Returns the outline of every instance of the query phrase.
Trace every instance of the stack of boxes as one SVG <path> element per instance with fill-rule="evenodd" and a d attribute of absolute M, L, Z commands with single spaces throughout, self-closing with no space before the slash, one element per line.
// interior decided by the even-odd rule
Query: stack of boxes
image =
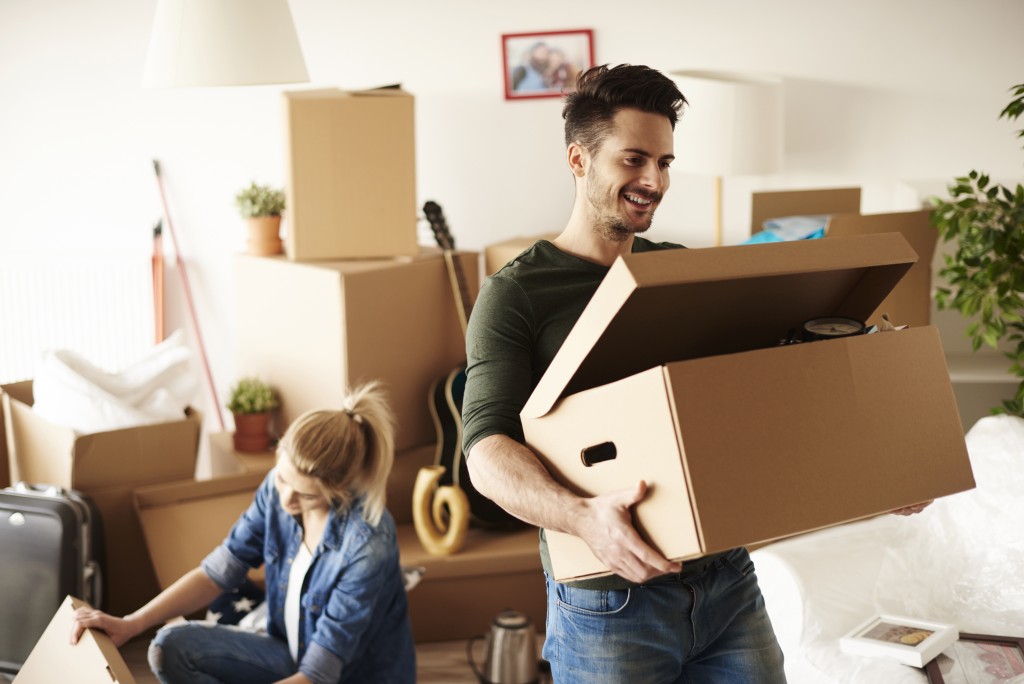
<path fill-rule="evenodd" d="M 496 613 L 509 606 L 528 612 L 535 621 L 544 620 L 544 588 L 536 546 L 536 529 L 507 534 L 472 530 L 463 552 L 443 559 L 427 556 L 412 529 L 411 495 L 418 468 L 434 462 L 437 436 L 427 403 L 432 384 L 465 362 L 465 342 L 448 267 L 440 249 L 418 246 L 413 97 L 397 87 L 358 92 L 333 89 L 285 93 L 287 196 L 286 256 L 237 255 L 235 263 L 237 362 L 240 374 L 256 374 L 276 388 L 281 400 L 279 432 L 307 409 L 341 407 L 345 390 L 369 381 L 381 381 L 396 417 L 396 464 L 389 484 L 388 505 L 398 524 L 403 563 L 427 568 L 421 584 L 409 594 L 414 632 L 418 642 L 463 638 L 482 632 Z M 465 277 L 467 291 L 474 294 L 479 288 L 479 253 L 459 252 L 455 256 Z"/>

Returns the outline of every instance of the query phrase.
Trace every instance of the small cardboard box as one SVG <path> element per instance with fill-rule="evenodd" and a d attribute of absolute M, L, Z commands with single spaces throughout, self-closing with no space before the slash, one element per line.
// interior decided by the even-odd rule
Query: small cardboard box
<path fill-rule="evenodd" d="M 861 188 L 825 189 L 752 193 L 752 232 L 760 231 L 767 219 L 798 215 L 829 215 L 825 237 L 897 232 L 904 236 L 918 255 L 918 261 L 872 314 L 867 317 L 868 324 L 878 324 L 884 312 L 895 325 L 925 326 L 931 323 L 932 297 L 932 267 L 939 234 L 930 222 L 931 210 L 925 210 L 864 215 L 860 213 Z"/>
<path fill-rule="evenodd" d="M 932 264 L 938 240 L 938 231 L 931 223 L 931 209 L 914 211 L 874 214 L 868 215 L 844 213 L 831 215 L 825 232 L 827 238 L 855 235 L 866 235 L 890 232 L 903 234 L 918 256 L 918 260 L 869 317 L 867 322 L 878 324 L 883 313 L 888 314 L 889 319 L 894 325 L 926 326 L 931 323 L 932 299 Z"/>
<path fill-rule="evenodd" d="M 134 504 L 144 532 L 145 542 L 161 589 L 166 588 L 187 572 L 193 569 L 226 538 L 232 527 L 252 502 L 256 491 L 267 474 L 254 472 L 199 481 L 191 480 L 139 488 L 134 491 Z M 262 569 L 254 573 L 262 577 Z"/>
<path fill-rule="evenodd" d="M 283 259 L 238 255 L 236 262 L 236 310 L 238 367 L 262 377 L 276 387 L 281 399 L 282 430 L 307 409 L 340 408 L 345 388 L 372 380 L 382 380 L 397 421 L 396 450 L 405 450 L 437 439 L 427 403 L 432 383 L 465 362 L 465 343 L 445 262 L 437 249 L 425 249 L 419 258 L 303 263 Z M 478 252 L 459 252 L 457 258 L 461 261 L 469 293 L 478 291 Z"/>
<path fill-rule="evenodd" d="M 289 259 L 302 260 L 413 256 L 418 252 L 415 168 L 414 97 L 396 87 L 352 92 L 335 89 L 284 92 L 287 183 L 285 248 Z"/>
<path fill-rule="evenodd" d="M 135 680 L 121 655 L 109 636 L 99 630 L 86 629 L 76 645 L 71 645 L 70 640 L 74 611 L 81 607 L 90 607 L 83 601 L 68 595 L 64 600 L 21 668 L 14 680 L 15 684 L 53 684 L 59 682 L 82 684 L 135 684 Z"/>
<path fill-rule="evenodd" d="M 207 434 L 206 463 L 202 462 L 202 453 L 196 469 L 196 479 L 200 480 L 253 472 L 265 474 L 274 466 L 276 459 L 276 451 L 273 447 L 265 452 L 256 453 L 235 451 L 233 443 L 233 432 L 213 432 Z"/>
<path fill-rule="evenodd" d="M 139 486 L 192 477 L 195 470 L 201 423 L 200 413 L 190 409 L 182 420 L 110 431 L 79 435 L 70 429 L 50 423 L 33 412 L 32 381 L 0 386 L 5 416 L 7 445 L 11 460 L 13 477 L 33 484 L 48 484 L 80 490 L 93 500 L 100 512 L 105 539 L 106 611 L 116 614 L 125 614 L 136 609 L 154 596 L 157 590 L 154 574 L 144 547 L 142 532 L 132 506 L 132 490 Z"/>
<path fill-rule="evenodd" d="M 529 237 L 517 237 L 497 243 L 486 246 L 484 250 L 484 275 L 488 276 L 498 271 L 505 265 L 539 240 L 552 240 L 559 234 L 555 233 L 550 233 Z"/>
<path fill-rule="evenodd" d="M 527 442 L 540 455 L 555 479 L 582 495 L 595 495 L 645 479 L 652 489 L 634 511 L 638 531 L 668 558 L 681 560 L 851 521 L 971 488 L 974 482 L 938 332 L 930 327 L 779 346 L 789 330 L 814 317 L 840 315 L 864 320 L 917 259 L 902 235 L 885 234 L 698 250 L 676 250 L 628 255 L 615 262 L 520 414 Z M 547 533 L 556 580 L 601 576 L 608 572 L 581 540 L 565 533 Z"/>

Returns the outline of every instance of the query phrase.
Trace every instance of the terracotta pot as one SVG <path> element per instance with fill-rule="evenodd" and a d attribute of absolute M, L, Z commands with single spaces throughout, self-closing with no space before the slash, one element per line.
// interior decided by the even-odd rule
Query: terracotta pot
<path fill-rule="evenodd" d="M 271 412 L 252 414 L 244 414 L 234 413 L 235 431 L 233 435 L 233 446 L 236 451 L 250 453 L 264 453 L 268 451 L 270 446 L 270 440 L 269 425 L 271 417 Z"/>
<path fill-rule="evenodd" d="M 279 254 L 283 253 L 283 245 L 280 236 L 281 216 L 259 216 L 247 219 L 249 234 L 247 245 L 247 250 L 249 254 L 264 256 Z"/>

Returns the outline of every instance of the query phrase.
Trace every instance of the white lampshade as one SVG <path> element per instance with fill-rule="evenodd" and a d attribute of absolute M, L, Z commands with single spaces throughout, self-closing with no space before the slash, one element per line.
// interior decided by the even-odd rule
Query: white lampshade
<path fill-rule="evenodd" d="M 718 176 L 733 175 L 758 175 L 772 173 L 781 168 L 783 145 L 783 107 L 781 78 L 715 71 L 676 71 L 670 73 L 689 103 L 676 129 L 676 159 L 672 170 Z"/>
<path fill-rule="evenodd" d="M 144 87 L 234 86 L 307 82 L 309 78 L 287 0 L 158 0 L 143 80 Z"/>

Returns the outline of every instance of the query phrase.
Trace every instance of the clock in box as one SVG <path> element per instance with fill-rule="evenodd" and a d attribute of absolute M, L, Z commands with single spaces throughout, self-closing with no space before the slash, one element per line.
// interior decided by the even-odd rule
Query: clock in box
<path fill-rule="evenodd" d="M 685 560 L 732 548 L 764 542 L 875 515 L 974 487 L 974 481 L 938 332 L 931 326 L 779 346 L 789 331 L 815 318 L 834 317 L 866 321 L 918 258 L 906 240 L 897 232 L 806 241 L 630 254 L 617 259 L 521 412 L 525 438 L 558 482 L 587 497 L 646 480 L 650 493 L 635 507 L 634 520 L 642 536 L 669 559 Z M 546 532 L 555 578 L 563 581 L 609 574 L 583 541 L 569 534 Z"/>

